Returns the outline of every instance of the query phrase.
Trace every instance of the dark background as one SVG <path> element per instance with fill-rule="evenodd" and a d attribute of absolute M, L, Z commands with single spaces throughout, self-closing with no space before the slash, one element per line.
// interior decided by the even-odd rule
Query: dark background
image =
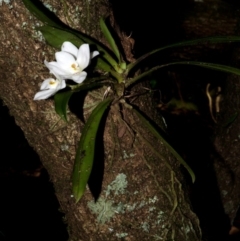
<path fill-rule="evenodd" d="M 31 241 L 51 241 L 55 240 L 62 241 L 66 241 L 68 237 L 66 226 L 63 221 L 63 215 L 59 210 L 59 205 L 55 195 L 52 184 L 46 171 L 42 166 L 38 156 L 28 144 L 21 130 L 15 123 L 14 118 L 10 116 L 7 107 L 0 102 L 0 178 L 0 241 L 14 241 L 18 240 Z"/>

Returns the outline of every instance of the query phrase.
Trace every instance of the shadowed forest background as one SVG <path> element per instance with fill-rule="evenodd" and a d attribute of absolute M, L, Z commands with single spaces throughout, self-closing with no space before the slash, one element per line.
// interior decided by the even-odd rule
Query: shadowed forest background
<path fill-rule="evenodd" d="M 14 118 L 10 116 L 7 107 L 3 106 L 1 101 L 0 114 L 0 131 L 1 135 L 0 142 L 1 159 L 0 166 L 0 188 L 1 192 L 0 205 L 0 241 L 9 241 L 18 240 L 33 241 L 53 240 L 66 241 L 68 236 L 66 226 L 63 222 L 63 214 L 59 212 L 59 204 L 54 194 L 54 190 L 52 184 L 46 171 L 42 166 L 38 156 L 28 144 L 21 129 L 15 125 Z"/>

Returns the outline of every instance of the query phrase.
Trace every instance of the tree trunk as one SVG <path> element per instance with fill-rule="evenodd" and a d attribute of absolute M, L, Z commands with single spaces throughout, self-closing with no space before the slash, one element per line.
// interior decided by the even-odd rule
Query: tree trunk
<path fill-rule="evenodd" d="M 72 196 L 71 185 L 71 175 L 77 146 L 83 124 L 74 114 L 69 114 L 69 123 L 64 123 L 55 113 L 52 99 L 41 101 L 33 101 L 33 96 L 39 89 L 39 85 L 49 74 L 43 63 L 44 59 L 51 61 L 56 50 L 48 46 L 35 28 L 40 24 L 27 10 L 21 1 L 15 0 L 8 5 L 4 3 L 0 7 L 1 35 L 0 61 L 1 65 L 0 95 L 4 102 L 9 108 L 17 123 L 24 132 L 26 138 L 40 156 L 43 164 L 50 176 L 55 188 L 56 194 L 69 226 L 70 240 L 132 240 L 158 240 L 201 241 L 201 232 L 198 218 L 192 211 L 182 187 L 183 180 L 178 163 L 164 146 L 144 128 L 136 115 L 123 104 L 117 103 L 112 106 L 107 116 L 103 140 L 98 140 L 98 158 L 95 163 L 89 183 L 90 188 L 94 196 L 99 198 L 95 202 L 92 193 L 87 190 L 80 202 L 76 204 Z M 60 1 L 50 0 L 48 5 L 62 21 L 74 28 L 88 34 L 104 43 L 98 24 L 100 16 L 111 15 L 111 22 L 123 44 L 127 59 L 131 62 L 132 56 L 130 51 L 132 40 L 117 28 L 112 10 L 106 1 Z M 73 98 L 74 103 L 79 103 L 78 109 L 84 109 L 84 120 L 88 117 L 91 110 L 90 106 L 101 99 L 107 86 L 99 90 L 91 92 L 84 97 L 77 95 Z M 137 98 L 136 100 L 132 99 L 132 103 L 145 113 L 158 124 L 161 125 L 161 121 L 155 112 L 150 93 Z M 143 88 L 142 83 L 131 90 L 131 94 L 139 93 Z M 80 105 L 84 98 L 84 106 Z M 104 146 L 104 153 L 100 152 Z"/>

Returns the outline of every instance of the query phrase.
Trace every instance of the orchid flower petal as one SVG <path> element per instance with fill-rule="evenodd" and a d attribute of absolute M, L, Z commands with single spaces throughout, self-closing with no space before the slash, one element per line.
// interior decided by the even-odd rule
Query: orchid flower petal
<path fill-rule="evenodd" d="M 50 83 L 51 81 L 55 82 L 55 80 L 51 78 L 47 78 L 49 79 L 45 79 L 41 85 L 40 90 L 50 89 L 49 81 Z"/>
<path fill-rule="evenodd" d="M 76 61 L 73 55 L 69 53 L 61 51 L 62 52 L 59 52 L 55 53 L 55 55 L 57 62 L 60 67 L 64 69 L 68 69 L 69 65 L 70 67 L 72 63 Z"/>
<path fill-rule="evenodd" d="M 61 48 L 61 49 L 63 52 L 67 52 L 71 54 L 76 58 L 77 58 L 78 50 L 78 48 L 70 42 L 66 41 L 67 42 L 64 42 Z"/>
<path fill-rule="evenodd" d="M 46 99 L 55 94 L 57 92 L 53 89 L 46 89 L 48 90 L 43 90 L 36 93 L 34 97 L 34 100 L 41 100 Z"/>
<path fill-rule="evenodd" d="M 71 76 L 71 78 L 74 82 L 78 83 L 82 83 L 86 78 L 87 77 L 87 73 L 84 71 L 83 71 L 79 74 Z"/>
<path fill-rule="evenodd" d="M 70 54 L 66 52 L 58 52 L 54 55 L 56 56 L 57 64 L 59 67 L 60 68 L 66 72 L 66 73 L 73 74 L 77 73 L 82 71 L 83 69 L 76 60 L 73 55 Z"/>
<path fill-rule="evenodd" d="M 49 69 L 50 73 L 54 74 L 58 79 L 62 79 L 64 78 L 60 76 L 64 76 L 70 73 L 69 72 L 69 71 L 62 69 L 57 62 L 47 62 L 45 59 L 44 63 L 48 69 Z"/>
<path fill-rule="evenodd" d="M 78 52 L 77 57 L 77 61 L 79 65 L 79 66 L 82 70 L 86 68 L 89 64 L 90 60 L 90 53 L 89 44 L 82 44 L 79 49 Z"/>
<path fill-rule="evenodd" d="M 61 80 L 58 86 L 58 90 L 64 89 L 66 87 L 66 83 L 65 80 Z"/>
<path fill-rule="evenodd" d="M 94 51 L 90 53 L 90 55 L 91 59 L 95 57 L 100 54 L 98 51 Z"/>

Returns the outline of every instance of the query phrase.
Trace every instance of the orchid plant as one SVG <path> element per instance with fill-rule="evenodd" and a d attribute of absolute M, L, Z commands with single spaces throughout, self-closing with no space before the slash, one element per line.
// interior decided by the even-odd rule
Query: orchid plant
<path fill-rule="evenodd" d="M 126 93 L 127 89 L 155 71 L 173 65 L 193 65 L 240 75 L 240 70 L 236 68 L 213 63 L 208 63 L 192 61 L 183 61 L 167 63 L 163 65 L 156 66 L 149 70 L 138 74 L 141 62 L 150 56 L 170 48 L 207 43 L 215 43 L 240 42 L 240 37 L 213 37 L 187 41 L 174 44 L 162 47 L 144 55 L 131 63 L 126 63 L 103 19 L 100 19 L 100 27 L 111 49 L 111 50 L 101 44 L 96 40 L 68 27 L 59 20 L 55 21 L 47 13 L 39 9 L 35 1 L 23 0 L 25 7 L 45 24 L 37 29 L 42 33 L 48 43 L 58 49 L 61 47 L 61 51 L 55 54 L 56 61 L 48 62 L 45 59 L 44 63 L 51 73 L 57 79 L 51 78 L 45 79 L 40 87 L 40 91 L 35 94 L 34 100 L 42 100 L 54 95 L 55 107 L 56 112 L 67 122 L 67 108 L 68 102 L 74 92 L 91 89 L 108 84 L 114 89 L 115 96 L 103 99 L 92 112 L 83 128 L 75 159 L 72 178 L 73 194 L 78 203 L 85 191 L 92 168 L 95 155 L 95 141 L 103 114 L 113 101 L 118 102 L 131 108 L 150 132 L 165 145 L 182 165 L 186 168 L 194 183 L 195 175 L 189 166 L 170 144 L 165 140 L 152 124 L 136 109 L 127 102 Z M 95 69 L 103 76 L 85 81 L 88 73 L 84 70 L 91 64 L 91 59 L 97 56 Z M 64 92 L 56 93 L 60 90 L 64 89 L 67 85 L 72 89 Z M 68 85 L 69 79 L 76 83 L 76 85 Z M 90 52 L 90 46 L 94 46 L 97 50 Z"/>

